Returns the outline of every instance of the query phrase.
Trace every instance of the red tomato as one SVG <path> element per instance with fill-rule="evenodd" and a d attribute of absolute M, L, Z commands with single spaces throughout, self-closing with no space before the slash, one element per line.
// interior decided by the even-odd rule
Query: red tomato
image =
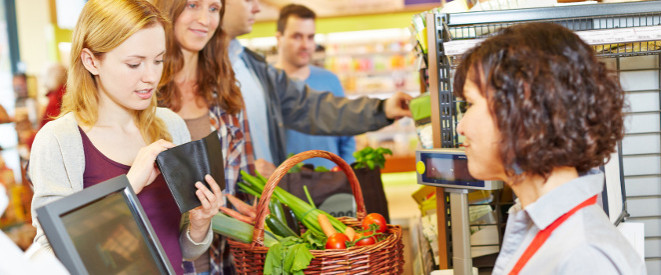
<path fill-rule="evenodd" d="M 366 230 L 370 229 L 370 225 L 373 224 L 377 224 L 378 226 L 377 232 L 382 233 L 386 232 L 387 229 L 387 225 L 384 217 L 381 215 L 377 213 L 371 213 L 366 216 L 362 223 L 362 227 L 365 231 Z"/>
<path fill-rule="evenodd" d="M 339 167 L 339 166 L 335 166 L 329 170 L 332 172 L 341 171 L 343 170 Z"/>
<path fill-rule="evenodd" d="M 361 240 L 360 240 L 363 236 L 368 235 L 366 236 L 371 236 L 371 234 L 365 233 L 357 233 L 355 240 L 357 240 L 355 244 L 357 246 L 362 246 L 371 245 L 377 242 L 376 237 L 372 236 L 373 237 L 368 237 Z"/>
<path fill-rule="evenodd" d="M 346 249 L 346 242 L 349 241 L 348 237 L 342 233 L 334 233 L 334 234 L 327 238 L 327 240 L 325 248 L 328 249 Z"/>

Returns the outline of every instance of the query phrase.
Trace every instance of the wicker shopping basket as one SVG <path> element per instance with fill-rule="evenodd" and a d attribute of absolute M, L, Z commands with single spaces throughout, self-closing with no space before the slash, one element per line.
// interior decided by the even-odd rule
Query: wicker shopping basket
<path fill-rule="evenodd" d="M 296 164 L 309 158 L 320 157 L 328 159 L 336 163 L 347 176 L 355 198 L 357 208 L 356 213 L 357 218 L 347 217 L 338 218 L 344 223 L 351 226 L 359 226 L 362 220 L 367 215 L 361 189 L 352 168 L 338 156 L 329 152 L 318 150 L 313 150 L 300 153 L 289 158 L 279 166 L 268 180 L 257 207 L 256 223 L 253 235 L 253 242 L 249 244 L 228 240 L 238 274 L 262 274 L 268 248 L 263 246 L 264 228 L 264 218 L 269 212 L 268 203 L 276 186 L 289 170 Z M 399 225 L 388 225 L 386 239 L 369 246 L 356 246 L 345 249 L 311 250 L 313 257 L 308 268 L 303 271 L 306 274 L 403 274 L 403 254 L 402 231 Z"/>

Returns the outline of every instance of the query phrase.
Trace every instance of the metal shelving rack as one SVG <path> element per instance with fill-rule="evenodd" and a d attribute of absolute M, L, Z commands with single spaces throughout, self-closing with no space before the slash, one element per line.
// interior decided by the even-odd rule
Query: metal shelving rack
<path fill-rule="evenodd" d="M 626 115 L 630 117 L 642 114 L 656 117 L 656 126 L 641 132 L 627 132 L 624 138 L 645 135 L 659 144 L 651 144 L 649 151 L 637 149 L 629 150 L 625 141 L 619 153 L 621 184 L 626 185 L 627 180 L 646 178 L 658 179 L 661 185 L 661 168 L 654 168 L 644 172 L 634 171 L 627 165 L 629 158 L 648 157 L 654 161 L 661 162 L 661 110 L 661 39 L 661 1 L 561 6 L 555 7 L 446 14 L 427 14 L 427 25 L 429 70 L 429 82 L 432 104 L 432 126 L 434 130 L 434 147 L 447 148 L 458 147 L 459 140 L 455 130 L 458 122 L 457 99 L 453 96 L 452 85 L 453 70 L 459 64 L 461 54 L 484 39 L 493 35 L 500 29 L 516 24 L 531 22 L 551 22 L 560 24 L 574 31 L 586 41 L 593 46 L 598 57 L 612 64 L 619 78 L 621 72 L 628 71 L 620 69 L 621 59 L 636 56 L 656 56 L 656 65 L 646 69 L 656 71 L 657 77 L 656 89 L 627 91 L 627 96 L 641 92 L 656 93 L 657 104 L 655 109 L 630 112 Z M 439 200 L 438 208 L 439 236 L 439 251 L 446 247 L 447 257 L 440 256 L 440 269 L 450 268 L 452 263 L 449 201 L 446 194 L 446 200 Z M 651 211 L 640 215 L 661 224 L 661 214 Z M 661 193 L 645 196 L 629 196 L 630 199 L 656 199 L 661 205 Z M 645 259 L 659 262 L 661 267 L 661 256 L 654 255 Z M 645 239 L 661 242 L 661 236 L 649 236 Z M 621 218 L 625 218 L 627 208 L 625 203 Z M 502 240 L 502 231 L 499 225 L 499 244 Z M 627 196 L 622 186 L 622 198 Z M 436 194 L 444 192 L 440 187 Z"/>

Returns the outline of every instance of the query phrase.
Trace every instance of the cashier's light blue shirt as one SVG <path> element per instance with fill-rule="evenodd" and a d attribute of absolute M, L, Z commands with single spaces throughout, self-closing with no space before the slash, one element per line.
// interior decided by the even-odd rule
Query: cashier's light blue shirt
<path fill-rule="evenodd" d="M 244 48 L 237 39 L 233 39 L 230 43 L 228 52 L 229 58 L 242 94 L 245 105 L 249 127 L 254 149 L 255 159 L 263 159 L 269 162 L 273 163 L 273 159 L 270 150 L 266 102 L 264 96 L 264 91 L 258 78 L 247 66 L 241 57 L 244 52 Z"/>
<path fill-rule="evenodd" d="M 519 274 L 597 274 L 601 275 L 612 274 L 647 274 L 644 261 L 610 221 L 599 204 L 593 204 L 578 211 L 557 228 L 523 268 Z M 604 181 L 603 173 L 596 169 L 580 177 L 554 189 L 523 209 L 518 201 L 510 210 L 503 243 L 492 274 L 508 274 L 539 231 L 547 227 L 561 216 L 589 198 L 602 192 Z"/>

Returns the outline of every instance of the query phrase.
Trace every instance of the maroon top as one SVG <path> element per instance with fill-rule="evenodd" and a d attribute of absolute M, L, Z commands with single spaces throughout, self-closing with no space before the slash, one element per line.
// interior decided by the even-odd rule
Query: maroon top
<path fill-rule="evenodd" d="M 179 240 L 180 233 L 179 231 L 181 215 L 177 207 L 176 203 L 167 186 L 162 176 L 163 175 L 159 175 L 152 184 L 145 187 L 137 196 L 156 234 L 174 269 L 177 274 L 183 274 L 182 261 L 182 255 Z M 131 166 L 129 166 L 113 161 L 101 153 L 92 143 L 83 130 L 79 128 L 82 138 L 85 157 L 85 168 L 83 178 L 84 188 L 88 187 L 123 174 L 127 174 Z"/>

